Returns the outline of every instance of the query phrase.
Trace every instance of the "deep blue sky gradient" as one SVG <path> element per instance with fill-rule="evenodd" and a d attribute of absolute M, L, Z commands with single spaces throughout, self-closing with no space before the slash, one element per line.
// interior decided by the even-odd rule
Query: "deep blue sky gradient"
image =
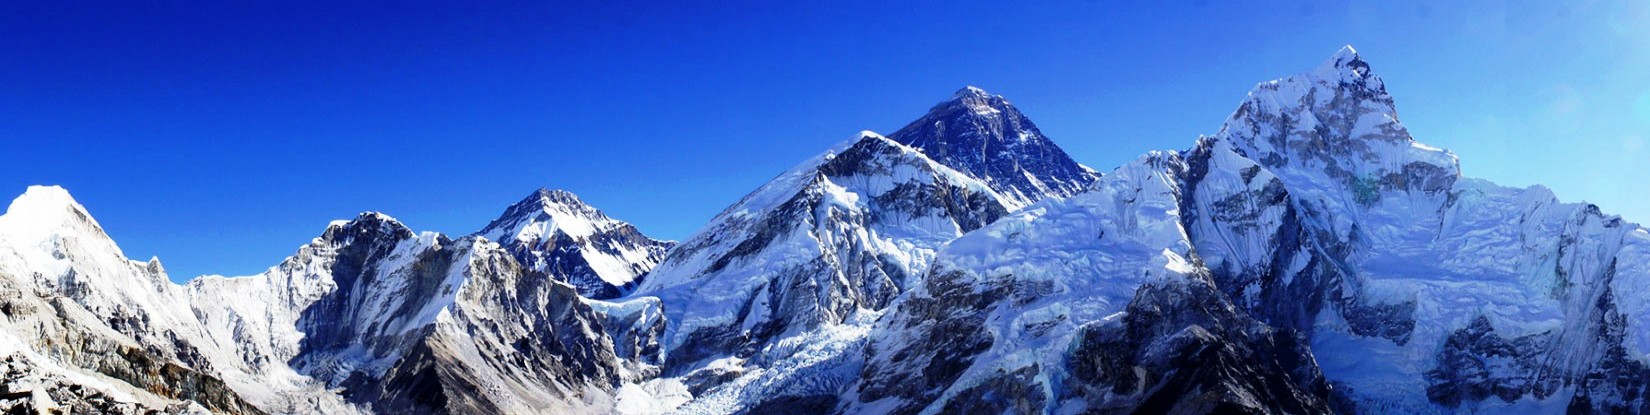
<path fill-rule="evenodd" d="M 1636 221 L 1650 221 L 1650 75 L 1650 9 L 1645 2 L 1323 2 L 1032 2 L 1040 8 L 1015 8 L 1016 2 L 720 2 L 696 6 L 673 2 L 542 2 L 480 6 L 377 2 L 0 2 L 0 193 L 9 198 L 32 183 L 67 186 L 134 258 L 160 257 L 178 281 L 202 274 L 247 275 L 277 263 L 333 221 L 370 209 L 388 213 L 421 230 L 468 234 L 538 187 L 565 188 L 655 237 L 684 239 L 731 202 L 796 163 L 864 129 L 890 133 L 964 85 L 976 85 L 1009 98 L 1076 159 L 1105 172 L 1151 149 L 1187 149 L 1199 134 L 1213 133 L 1255 83 L 1311 69 L 1345 43 L 1355 45 L 1396 96 L 1402 118 L 1419 140 L 1460 154 L 1466 174 L 1512 185 L 1547 184 L 1568 201 L 1588 200 Z"/>

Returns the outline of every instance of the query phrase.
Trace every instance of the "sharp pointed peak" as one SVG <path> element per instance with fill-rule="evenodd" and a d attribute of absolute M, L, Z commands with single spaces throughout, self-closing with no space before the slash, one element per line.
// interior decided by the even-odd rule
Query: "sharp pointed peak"
<path fill-rule="evenodd" d="M 959 103 L 974 105 L 1005 106 L 1010 105 L 1003 96 L 991 93 L 982 88 L 972 85 L 968 85 L 954 92 L 950 98 L 940 103 L 937 107 L 953 106 Z"/>
<path fill-rule="evenodd" d="M 524 198 L 508 207 L 498 220 L 536 216 L 552 211 L 582 212 L 587 215 L 596 216 L 602 216 L 599 210 L 587 204 L 575 194 L 567 190 L 544 188 L 539 188 Z"/>
<path fill-rule="evenodd" d="M 145 267 L 148 272 L 155 275 L 160 275 L 165 273 L 165 268 L 157 256 L 153 256 L 145 263 Z"/>
<path fill-rule="evenodd" d="M 585 204 L 577 195 L 570 191 L 559 189 L 553 189 L 540 187 L 520 203 L 528 203 L 537 202 L 543 204 L 558 204 L 582 206 Z"/>
<path fill-rule="evenodd" d="M 599 210 L 583 202 L 578 196 L 569 191 L 556 189 L 541 188 L 534 191 L 525 198 L 509 206 L 500 216 L 476 233 L 496 242 L 507 243 L 526 226 L 536 223 L 585 222 L 598 222 L 612 220 Z M 556 228 L 564 227 L 567 223 L 563 223 Z"/>
<path fill-rule="evenodd" d="M 971 85 L 967 85 L 953 93 L 952 99 L 957 99 L 973 97 L 984 98 L 1001 97 L 992 94 L 979 87 Z"/>
<path fill-rule="evenodd" d="M 42 212 L 61 211 L 68 210 L 82 207 L 70 194 L 66 189 L 55 185 L 35 185 L 27 187 L 23 194 L 15 198 L 7 210 L 7 214 L 22 214 L 26 212 Z"/>
<path fill-rule="evenodd" d="M 1358 57 L 1358 53 L 1353 45 L 1347 44 L 1338 49 L 1336 53 L 1332 56 L 1332 60 L 1338 59 L 1349 58 L 1354 59 Z"/>
<path fill-rule="evenodd" d="M 965 86 L 954 93 L 947 99 L 931 107 L 928 113 L 924 118 L 947 117 L 959 114 L 967 114 L 978 117 L 993 117 L 1005 114 L 1017 114 L 1017 110 L 1004 96 L 992 94 L 981 88 L 974 86 Z"/>
<path fill-rule="evenodd" d="M 68 228 L 77 227 L 76 223 L 88 226 L 93 233 L 102 234 L 102 228 L 86 209 L 73 198 L 65 188 L 53 185 L 35 185 L 27 188 L 23 194 L 14 199 L 0 218 L 0 232 L 21 236 L 37 237 L 61 232 Z"/>
<path fill-rule="evenodd" d="M 928 113 L 887 136 L 892 141 L 914 149 L 936 162 L 990 184 L 999 192 L 1026 195 L 1025 200 L 1037 200 L 1043 195 L 1068 195 L 1086 186 L 1094 177 L 1088 169 L 1076 163 L 1038 130 L 1034 123 L 1002 96 L 992 94 L 979 87 L 967 86 L 955 93 L 952 98 L 931 108 Z"/>
<path fill-rule="evenodd" d="M 1345 80 L 1354 80 L 1370 78 L 1372 75 L 1369 64 L 1363 60 L 1355 48 L 1351 45 L 1345 45 L 1338 50 L 1329 58 L 1319 65 L 1312 73 L 1315 77 L 1326 80 L 1340 79 Z"/>
<path fill-rule="evenodd" d="M 1241 108 L 1237 115 L 1256 110 L 1275 111 L 1277 106 L 1296 102 L 1318 89 L 1324 94 L 1317 94 L 1316 106 L 1328 104 L 1327 97 L 1335 90 L 1346 92 L 1360 100 L 1368 100 L 1385 107 L 1387 112 L 1394 112 L 1392 99 L 1385 89 L 1383 80 L 1373 72 L 1370 65 L 1352 45 L 1342 47 L 1315 68 L 1289 76 L 1255 84 L 1248 95 L 1249 108 Z"/>
<path fill-rule="evenodd" d="M 60 211 L 75 208 L 80 206 L 65 188 L 53 185 L 35 185 L 27 187 L 25 192 L 14 199 L 7 209 L 7 214 L 42 213 Z"/>

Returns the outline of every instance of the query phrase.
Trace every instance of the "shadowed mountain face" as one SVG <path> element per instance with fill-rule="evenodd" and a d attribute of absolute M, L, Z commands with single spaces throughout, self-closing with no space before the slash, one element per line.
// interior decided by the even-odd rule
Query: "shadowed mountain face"
<path fill-rule="evenodd" d="M 1004 196 L 1026 204 L 1049 196 L 1066 197 L 1085 190 L 1099 176 L 1090 169 L 1075 162 L 1060 148 L 1042 134 L 1032 122 L 1004 98 L 975 87 L 967 87 L 957 92 L 950 100 L 936 105 L 927 114 L 888 136 L 892 140 L 917 149 L 936 162 L 981 180 Z"/>
<path fill-rule="evenodd" d="M 1219 129 L 1184 151 L 1150 153 L 1102 175 L 1074 162 L 1003 98 L 968 87 L 889 137 L 866 132 L 792 168 L 733 204 L 681 245 L 652 239 L 561 191 L 535 191 L 477 234 L 455 239 L 413 230 L 378 212 L 336 222 L 282 263 L 255 277 L 204 277 L 182 286 L 169 283 L 158 260 L 129 261 L 86 210 L 57 188 L 30 188 L 0 219 L 0 409 L 130 413 L 821 413 L 1049 413 L 1645 413 L 1650 410 L 1650 327 L 1650 251 L 1650 232 L 1590 205 L 1561 203 L 1545 188 L 1510 188 L 1463 177 L 1454 154 L 1420 143 L 1399 121 L 1394 100 L 1373 67 L 1348 46 L 1311 71 L 1257 85 Z"/>

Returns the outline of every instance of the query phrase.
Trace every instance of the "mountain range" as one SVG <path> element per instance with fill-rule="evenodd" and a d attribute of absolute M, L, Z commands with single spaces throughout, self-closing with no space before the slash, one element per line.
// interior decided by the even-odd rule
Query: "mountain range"
<path fill-rule="evenodd" d="M 377 211 L 328 224 L 317 237 L 259 275 L 170 281 L 160 261 L 128 259 L 85 207 L 60 187 L 32 186 L 0 215 L 0 407 L 11 413 L 459 413 L 778 414 L 1449 413 L 1650 413 L 1650 303 L 1639 294 L 1650 288 L 1650 231 L 1588 204 L 1562 203 L 1545 187 L 1513 188 L 1463 176 L 1456 155 L 1412 138 L 1382 80 L 1350 46 L 1309 71 L 1256 85 L 1218 129 L 1182 150 L 1151 152 L 1105 173 L 1078 164 L 1005 98 L 967 86 L 891 135 L 864 132 L 792 167 L 737 201 L 681 243 L 657 240 L 560 190 L 535 190 L 476 233 L 457 237 L 415 230 Z"/>

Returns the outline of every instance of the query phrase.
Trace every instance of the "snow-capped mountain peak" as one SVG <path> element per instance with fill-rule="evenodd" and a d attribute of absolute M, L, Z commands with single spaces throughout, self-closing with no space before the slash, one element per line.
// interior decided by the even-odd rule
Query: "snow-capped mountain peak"
<path fill-rule="evenodd" d="M 321 239 L 342 244 L 347 244 L 356 239 L 371 240 L 397 241 L 412 237 L 415 233 L 408 227 L 389 215 L 378 212 L 361 212 L 355 219 L 334 221 L 329 224 Z"/>
<path fill-rule="evenodd" d="M 585 203 L 570 191 L 540 189 L 508 208 L 503 214 L 476 234 L 499 243 L 526 267 L 545 272 L 578 288 L 581 294 L 591 298 L 604 299 L 618 297 L 633 288 L 638 279 L 660 261 L 673 242 L 654 240 L 643 235 L 633 225 L 613 219 Z"/>
<path fill-rule="evenodd" d="M 915 148 L 939 163 L 982 181 L 1006 196 L 1024 203 L 1029 203 L 1050 195 L 1064 197 L 1081 191 L 1095 181 L 1097 175 L 1090 169 L 1077 163 L 1038 130 L 1035 125 L 1006 99 L 969 85 L 958 91 L 949 99 L 931 108 L 927 114 L 886 137 L 899 143 Z"/>
<path fill-rule="evenodd" d="M 1276 174 L 1297 193 L 1304 192 L 1323 196 L 1310 199 L 1326 201 L 1334 205 L 1367 205 L 1378 200 L 1383 190 L 1414 190 L 1441 196 L 1460 176 L 1458 161 L 1454 153 L 1418 143 L 1400 121 L 1393 99 L 1368 64 L 1348 45 L 1312 71 L 1256 85 L 1212 140 L 1215 147 L 1228 148 Z"/>
<path fill-rule="evenodd" d="M 962 105 L 972 110 L 976 114 L 982 116 L 989 116 L 1002 113 L 1004 109 L 1012 108 L 1010 104 L 1000 96 L 993 95 L 981 88 L 974 86 L 967 86 L 954 93 L 952 99 L 940 105 Z"/>
<path fill-rule="evenodd" d="M 971 85 L 967 85 L 954 93 L 953 98 L 959 98 L 967 96 L 989 97 L 993 95 L 979 87 Z"/>
<path fill-rule="evenodd" d="M 52 236 L 67 232 L 87 232 L 100 238 L 106 238 L 102 226 L 64 189 L 57 186 L 30 186 L 23 194 L 13 200 L 4 215 L 0 215 L 0 235 L 18 243 L 38 243 Z"/>
<path fill-rule="evenodd" d="M 125 292 L 134 286 L 149 289 L 169 284 L 158 261 L 142 262 L 128 259 L 95 218 L 63 188 L 56 186 L 31 186 L 8 206 L 7 212 L 0 216 L 0 252 L 9 250 L 18 257 L 19 265 L 49 272 L 26 272 L 11 270 L 18 275 L 33 275 L 61 288 L 77 299 L 98 295 L 122 296 L 141 295 Z M 72 271 L 77 266 L 120 271 L 107 273 L 121 276 L 87 275 Z M 88 286 L 119 287 L 103 291 L 81 289 Z M 8 271 L 0 265 L 0 272 Z M 110 300 L 117 303 L 124 300 Z"/>
<path fill-rule="evenodd" d="M 502 244 L 518 240 L 540 239 L 553 232 L 561 232 L 580 237 L 589 235 L 595 231 L 593 223 L 611 220 L 601 212 L 587 205 L 575 195 L 569 191 L 540 188 L 527 197 L 511 206 L 499 217 L 477 234 Z"/>
<path fill-rule="evenodd" d="M 1328 80 L 1334 79 L 1350 81 L 1363 80 L 1370 80 L 1374 82 L 1373 86 L 1380 87 L 1384 92 L 1384 85 L 1380 83 L 1380 79 L 1371 72 L 1369 64 L 1361 58 L 1357 51 L 1350 45 L 1345 45 L 1313 71 L 1313 75 L 1319 79 Z"/>
<path fill-rule="evenodd" d="M 29 186 L 23 194 L 14 199 L 7 209 L 7 214 L 59 214 L 65 213 L 69 209 L 83 209 L 66 190 L 58 186 L 38 186 Z"/>
<path fill-rule="evenodd" d="M 965 88 L 898 133 L 886 137 L 866 131 L 785 172 L 726 210 L 671 254 L 636 294 L 656 296 L 666 305 L 669 372 L 683 377 L 690 388 L 706 390 L 703 396 L 680 413 L 730 413 L 760 406 L 765 394 L 835 393 L 833 385 L 850 378 L 871 321 L 906 290 L 922 282 L 922 274 L 938 250 L 952 240 L 1037 200 L 1066 196 L 1088 187 L 1098 176 L 1071 160 L 1005 100 L 977 88 Z M 768 375 L 741 377 L 739 373 Z"/>

